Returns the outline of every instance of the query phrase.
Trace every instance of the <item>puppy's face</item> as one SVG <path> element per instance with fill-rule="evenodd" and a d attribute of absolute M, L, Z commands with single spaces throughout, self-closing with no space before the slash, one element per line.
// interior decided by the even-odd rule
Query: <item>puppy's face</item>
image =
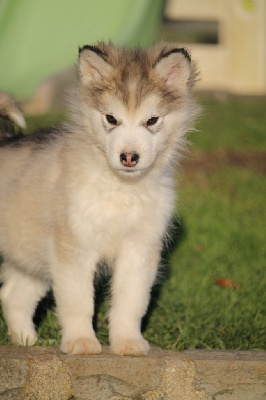
<path fill-rule="evenodd" d="M 81 50 L 80 65 L 81 94 L 83 98 L 83 107 L 87 107 L 85 124 L 95 132 L 94 142 L 104 152 L 110 167 L 123 177 L 137 177 L 145 173 L 156 163 L 162 162 L 162 158 L 171 158 L 169 149 L 176 150 L 177 143 L 187 129 L 191 115 L 189 90 L 191 74 L 190 58 L 183 49 L 169 50 L 166 54 L 161 51 L 150 52 L 138 51 L 130 51 L 109 47 L 98 48 L 88 46 Z"/>
<path fill-rule="evenodd" d="M 131 177 L 135 177 L 139 176 L 150 168 L 155 161 L 157 156 L 165 147 L 168 135 L 165 128 L 167 116 L 160 110 L 159 105 L 160 102 L 156 95 L 151 95 L 144 99 L 138 107 L 130 109 L 124 104 L 113 94 L 109 93 L 106 97 L 105 107 L 101 110 L 94 110 L 94 124 L 97 128 L 99 141 L 104 151 L 109 164 L 119 175 Z"/>

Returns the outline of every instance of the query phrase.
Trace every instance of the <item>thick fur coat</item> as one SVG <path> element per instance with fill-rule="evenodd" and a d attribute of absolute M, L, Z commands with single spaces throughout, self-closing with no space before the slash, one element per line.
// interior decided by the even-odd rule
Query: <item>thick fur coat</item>
<path fill-rule="evenodd" d="M 141 334 L 141 320 L 147 309 L 150 290 L 156 277 L 162 245 L 175 204 L 174 170 L 185 143 L 185 134 L 190 129 L 195 113 L 195 106 L 190 93 L 196 76 L 195 68 L 187 51 L 170 44 L 156 46 L 146 50 L 128 50 L 99 42 L 98 46 L 84 46 L 80 51 L 78 71 L 79 81 L 77 89 L 72 98 L 72 110 L 69 122 L 57 130 L 33 135 L 15 141 L 0 143 L 0 249 L 5 259 L 0 271 L 3 284 L 0 295 L 11 339 L 16 343 L 32 345 L 37 339 L 32 319 L 38 302 L 52 285 L 56 301 L 58 318 L 62 328 L 61 350 L 66 353 L 95 354 L 100 352 L 101 348 L 92 327 L 94 289 L 93 282 L 97 266 L 102 261 L 107 262 L 112 271 L 111 293 L 112 297 L 109 321 L 111 351 L 116 354 L 133 355 L 147 354 L 149 346 Z"/>

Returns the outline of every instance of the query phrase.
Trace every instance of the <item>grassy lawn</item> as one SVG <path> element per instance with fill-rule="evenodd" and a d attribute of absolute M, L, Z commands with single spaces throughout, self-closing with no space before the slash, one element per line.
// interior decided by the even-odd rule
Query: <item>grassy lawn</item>
<path fill-rule="evenodd" d="M 265 225 L 266 215 L 265 208 L 266 112 L 266 99 L 251 99 L 231 98 L 223 103 L 210 98 L 204 98 L 200 101 L 204 109 L 197 126 L 199 132 L 194 132 L 189 136 L 192 143 L 190 156 L 186 162 L 179 180 L 179 199 L 177 207 L 177 214 L 180 218 L 175 220 L 171 241 L 165 250 L 162 262 L 163 266 L 160 281 L 154 288 L 149 311 L 143 322 L 144 337 L 153 345 L 176 350 L 199 348 L 224 349 L 265 349 L 265 259 Z M 49 339 L 59 340 L 59 327 L 55 318 L 52 293 L 41 303 L 36 318 L 40 338 L 44 339 L 44 343 Z M 108 297 L 106 293 L 108 285 L 106 281 L 97 284 L 96 307 L 96 324 L 97 336 L 104 344 L 108 343 L 107 319 L 108 305 Z M 29 129 L 58 119 L 58 115 L 54 114 L 45 119 L 29 119 Z M 0 315 L 0 344 L 8 343 L 6 328 L 2 315 Z M 237 288 L 219 286 L 216 281 L 217 278 L 228 279 L 237 284 Z"/>

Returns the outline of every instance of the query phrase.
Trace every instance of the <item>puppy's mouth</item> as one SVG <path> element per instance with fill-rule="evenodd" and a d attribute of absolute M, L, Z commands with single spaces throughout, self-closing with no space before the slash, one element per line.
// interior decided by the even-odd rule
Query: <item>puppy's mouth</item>
<path fill-rule="evenodd" d="M 136 177 L 140 176 L 145 170 L 145 169 L 136 168 L 132 167 L 124 167 L 126 168 L 121 168 L 117 169 L 117 172 L 121 175 L 125 177 L 125 176 Z"/>
<path fill-rule="evenodd" d="M 135 170 L 131 168 L 126 168 L 128 169 L 121 169 L 119 170 L 123 172 L 124 173 L 128 173 L 126 174 L 130 173 L 134 173 L 139 171 L 140 170 Z"/>

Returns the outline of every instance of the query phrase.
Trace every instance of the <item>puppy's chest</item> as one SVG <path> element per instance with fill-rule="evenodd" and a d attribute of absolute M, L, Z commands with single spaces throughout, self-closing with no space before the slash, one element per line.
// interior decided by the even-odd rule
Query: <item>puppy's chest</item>
<path fill-rule="evenodd" d="M 82 191 L 77 192 L 71 207 L 71 218 L 72 228 L 82 241 L 83 240 L 95 243 L 102 246 L 109 245 L 115 246 L 115 243 L 128 235 L 141 230 L 141 224 L 149 224 L 154 219 L 155 203 L 154 205 L 155 197 L 150 193 L 145 193 L 140 188 L 126 187 L 121 187 L 114 185 L 94 185 L 94 187 L 89 187 Z"/>

